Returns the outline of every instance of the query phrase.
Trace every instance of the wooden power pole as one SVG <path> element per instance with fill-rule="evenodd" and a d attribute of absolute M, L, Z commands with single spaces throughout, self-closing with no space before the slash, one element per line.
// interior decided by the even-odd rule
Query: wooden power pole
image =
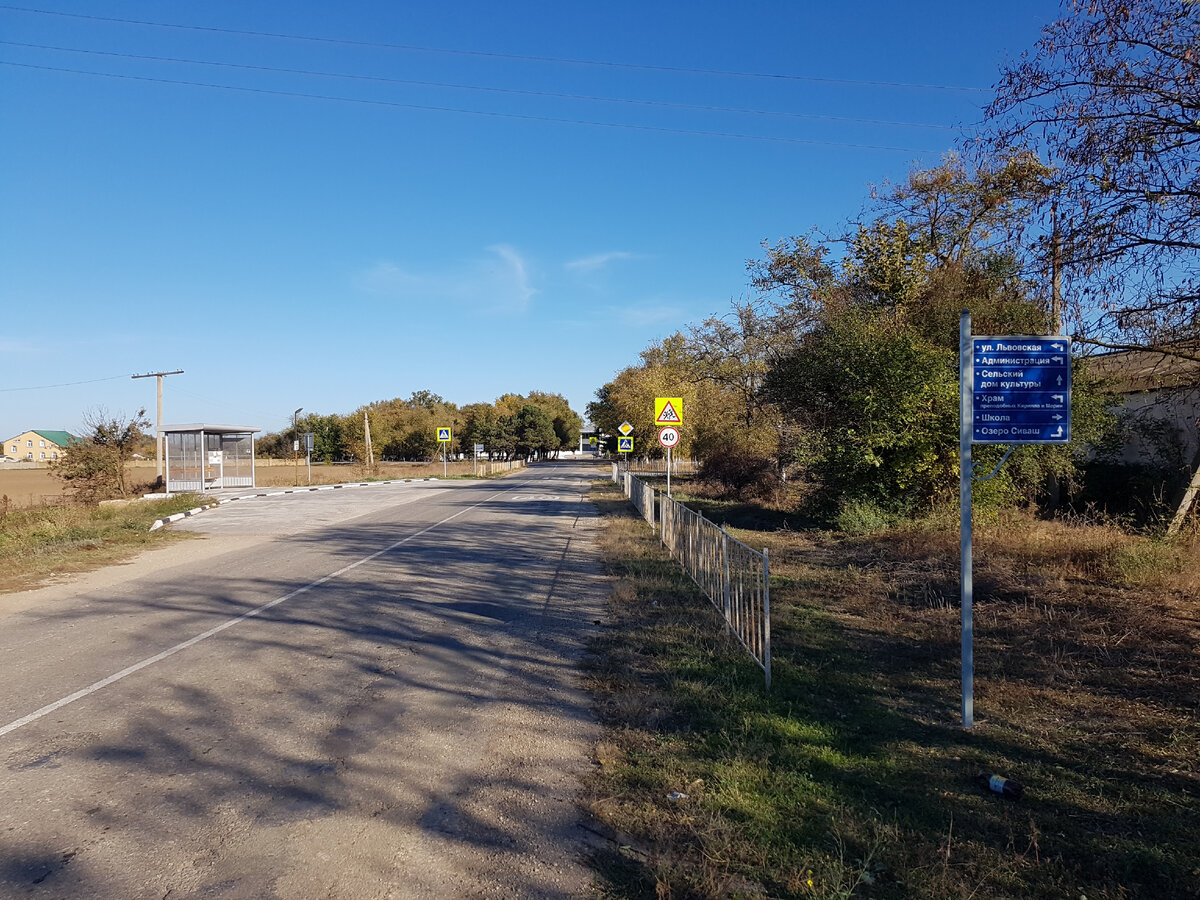
<path fill-rule="evenodd" d="M 157 404 L 156 427 L 156 465 L 157 485 L 162 486 L 164 482 L 164 439 L 162 431 L 163 401 L 163 378 L 169 375 L 182 374 L 183 370 L 157 372 L 130 376 L 134 379 L 154 377 L 157 379 Z"/>
<path fill-rule="evenodd" d="M 1061 335 L 1063 327 L 1063 309 L 1061 289 L 1061 278 L 1062 258 L 1061 235 L 1058 223 L 1057 212 L 1057 204 L 1053 203 L 1051 211 L 1052 224 L 1051 247 L 1051 335 Z"/>

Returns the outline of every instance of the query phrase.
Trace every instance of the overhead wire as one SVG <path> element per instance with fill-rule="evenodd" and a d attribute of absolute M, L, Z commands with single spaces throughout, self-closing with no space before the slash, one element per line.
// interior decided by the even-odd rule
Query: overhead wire
<path fill-rule="evenodd" d="M 0 66 L 83 75 L 93 77 L 222 90 L 227 91 L 419 111 L 429 111 L 494 118 L 671 134 L 748 140 L 771 143 L 917 153 L 939 152 L 932 149 L 747 134 L 743 133 L 634 124 L 473 109 L 457 107 L 407 103 L 374 99 L 334 96 L 297 91 L 241 86 L 139 75 L 111 73 L 0 60 Z"/>
<path fill-rule="evenodd" d="M 10 387 L 0 388 L 0 392 L 15 392 L 41 390 L 63 387 L 97 383 L 128 378 L 132 377 L 133 372 L 128 374 L 110 376 L 102 378 L 47 385 L 19 387 Z"/>
<path fill-rule="evenodd" d="M 444 88 L 496 94 L 539 97 L 577 101 L 623 104 L 691 111 L 729 113 L 773 117 L 842 122 L 878 126 L 919 128 L 956 131 L 955 126 L 937 124 L 818 114 L 679 103 L 674 102 L 495 87 L 452 82 L 441 82 L 368 75 L 234 63 L 182 57 L 166 57 L 0 40 L 0 46 L 109 57 L 137 61 L 194 65 L 268 73 L 343 79 L 406 86 Z"/>
<path fill-rule="evenodd" d="M 438 47 L 302 35 L 296 34 L 140 20 L 33 8 L 0 4 L 0 10 L 29 14 L 43 15 L 139 26 L 254 37 L 401 51 L 466 56 L 514 61 L 562 64 L 685 74 L 837 84 L 854 86 L 904 88 L 989 94 L 991 89 L 957 85 L 856 79 L 783 73 L 755 72 L 613 61 L 566 57 L 557 57 Z"/>

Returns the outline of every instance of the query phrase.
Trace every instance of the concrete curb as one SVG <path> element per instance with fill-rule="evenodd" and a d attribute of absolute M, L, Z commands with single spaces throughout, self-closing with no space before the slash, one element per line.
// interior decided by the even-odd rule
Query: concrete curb
<path fill-rule="evenodd" d="M 255 493 L 219 499 L 214 503 L 192 509 L 157 520 L 150 526 L 149 531 L 155 531 L 169 524 L 198 514 L 208 509 L 231 502 L 290 494 L 307 493 L 318 491 L 410 483 L 439 481 L 437 477 L 412 479 L 395 479 L 383 481 L 357 482 L 294 488 L 271 491 L 262 491 Z"/>

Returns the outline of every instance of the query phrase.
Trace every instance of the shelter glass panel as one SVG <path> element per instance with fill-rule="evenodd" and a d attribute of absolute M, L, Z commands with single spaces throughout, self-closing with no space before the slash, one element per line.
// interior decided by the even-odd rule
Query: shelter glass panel
<path fill-rule="evenodd" d="M 203 479 L 200 434 L 196 432 L 173 433 L 166 434 L 167 456 L 167 485 L 169 491 L 194 491 L 203 489 Z"/>
<path fill-rule="evenodd" d="M 223 487 L 248 487 L 254 485 L 253 452 L 253 437 L 248 433 L 221 434 L 220 447 L 223 459 Z"/>

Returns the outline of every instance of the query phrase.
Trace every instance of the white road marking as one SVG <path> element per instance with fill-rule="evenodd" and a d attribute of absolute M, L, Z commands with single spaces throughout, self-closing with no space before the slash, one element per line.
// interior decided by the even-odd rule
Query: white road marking
<path fill-rule="evenodd" d="M 152 665 L 205 640 L 219 633 L 346 573 L 391 551 L 398 547 L 482 506 L 498 497 L 518 489 L 521 485 L 498 492 L 481 501 L 361 559 L 345 566 L 317 580 L 173 646 L 47 705 L 0 728 L 0 737 L 18 729 Z"/>

